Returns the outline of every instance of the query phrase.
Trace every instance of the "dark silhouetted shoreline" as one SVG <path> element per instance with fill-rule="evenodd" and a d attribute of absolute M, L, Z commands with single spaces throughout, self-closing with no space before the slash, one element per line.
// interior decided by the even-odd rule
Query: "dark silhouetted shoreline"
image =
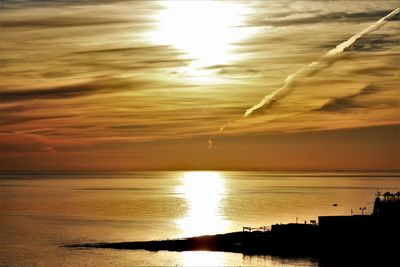
<path fill-rule="evenodd" d="M 272 226 L 270 230 L 245 231 L 178 239 L 152 241 L 78 244 L 71 244 L 66 247 L 79 248 L 98 248 L 121 249 L 157 251 L 194 251 L 198 250 L 209 251 L 234 252 L 246 255 L 271 255 L 287 257 L 312 257 L 328 264 L 335 262 L 352 263 L 350 267 L 359 264 L 367 265 L 398 262 L 398 252 L 400 236 L 400 194 L 385 193 L 383 196 L 379 196 L 375 199 L 374 212 L 370 215 L 332 216 L 320 216 L 318 222 L 309 223 L 277 224 Z"/>

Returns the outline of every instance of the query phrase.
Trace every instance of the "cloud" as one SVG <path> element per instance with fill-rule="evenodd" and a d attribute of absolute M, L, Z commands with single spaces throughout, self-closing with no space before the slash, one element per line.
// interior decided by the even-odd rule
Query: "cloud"
<path fill-rule="evenodd" d="M 54 149 L 49 143 L 49 142 L 42 137 L 31 134 L 26 134 L 4 133 L 0 133 L 0 151 L 5 152 L 47 152 L 54 151 Z"/>
<path fill-rule="evenodd" d="M 2 20 L 2 27 L 6 28 L 17 27 L 42 28 L 51 29 L 49 28 L 70 27 L 95 26 L 99 26 L 103 25 L 112 24 L 126 23 L 128 21 L 120 20 L 108 20 L 104 18 L 94 18 L 96 17 L 78 19 L 73 17 L 57 17 L 53 18 L 42 19 L 20 20 Z"/>
<path fill-rule="evenodd" d="M 97 47 L 96 49 L 88 50 L 76 51 L 65 55 L 65 58 L 73 59 L 78 66 L 85 66 L 94 70 L 102 69 L 105 72 L 111 72 L 132 71 L 142 72 L 150 71 L 154 78 L 154 71 L 166 70 L 171 73 L 176 68 L 188 65 L 193 60 L 184 57 L 184 54 L 173 47 L 165 45 L 149 45 L 144 44 L 130 47 L 129 46 L 100 49 Z M 92 60 L 86 60 L 90 56 Z"/>
<path fill-rule="evenodd" d="M 60 28 L 73 28 L 72 30 L 82 31 L 82 27 L 99 27 L 99 31 L 104 31 L 108 24 L 108 28 L 124 27 L 128 26 L 132 28 L 137 27 L 145 28 L 151 26 L 151 18 L 143 15 L 146 12 L 139 12 L 148 9 L 156 9 L 157 5 L 148 0 L 148 3 L 136 4 L 134 0 L 129 6 L 123 3 L 128 1 L 96 1 L 92 0 L 84 1 L 76 1 L 2 1 L 2 8 L 5 12 L 2 16 L 2 28 L 10 30 L 34 30 L 38 29 L 51 31 Z M 129 10 L 133 4 L 137 10 L 135 16 L 129 15 Z M 77 5 L 82 7 L 76 9 Z M 89 31 L 94 29 L 88 28 Z M 59 32 L 54 35 L 61 34 Z"/>
<path fill-rule="evenodd" d="M 145 124 L 124 124 L 122 125 L 116 125 L 108 127 L 111 129 L 124 130 L 129 130 L 146 129 L 151 128 L 151 125 Z"/>
<path fill-rule="evenodd" d="M 87 83 L 89 84 L 79 84 L 49 88 L 21 89 L 23 90 L 9 89 L 5 89 L 0 92 L 0 98 L 2 102 L 19 101 L 27 100 L 44 99 L 59 99 L 76 97 L 88 95 L 89 94 L 102 89 L 94 84 Z"/>
<path fill-rule="evenodd" d="M 288 14 L 283 13 L 284 16 L 279 17 L 275 16 L 267 19 L 257 25 L 249 25 L 252 26 L 288 26 L 309 24 L 326 23 L 351 22 L 355 22 L 360 23 L 372 21 L 382 17 L 386 15 L 393 10 L 374 10 L 376 11 L 362 12 L 354 12 L 350 13 L 344 12 L 333 12 L 325 14 L 320 14 L 312 16 L 304 17 L 300 17 L 300 18 L 293 16 L 293 13 Z M 387 20 L 395 20 L 395 18 L 391 18 Z"/>
<path fill-rule="evenodd" d="M 17 113 L 21 112 L 25 110 L 25 106 L 23 105 L 11 105 L 13 106 L 9 106 L 1 107 L 0 105 L 0 115 L 2 112 L 7 113 Z M 0 96 L 0 100 L 1 102 L 1 98 Z"/>
<path fill-rule="evenodd" d="M 298 70 L 292 74 L 286 77 L 283 86 L 273 91 L 267 95 L 258 103 L 246 110 L 243 117 L 247 117 L 256 110 L 264 106 L 268 107 L 277 101 L 281 99 L 290 93 L 295 84 L 299 81 L 307 77 L 311 76 L 317 72 L 331 65 L 338 57 L 342 52 L 346 50 L 354 44 L 357 40 L 366 35 L 378 29 L 382 26 L 391 18 L 395 16 L 399 13 L 400 9 L 399 7 L 360 32 L 354 35 L 347 40 L 339 44 L 334 48 L 330 50 L 316 61 L 314 61 L 303 67 Z"/>
<path fill-rule="evenodd" d="M 131 81 L 113 80 L 101 80 L 78 84 L 59 86 L 47 88 L 4 89 L 0 93 L 0 99 L 2 103 L 16 101 L 35 100 L 54 99 L 52 100 L 60 99 L 73 98 L 86 96 L 97 93 L 105 94 L 108 93 L 114 93 L 122 91 L 128 86 L 132 89 L 135 86 L 142 88 L 150 83 L 147 81 Z M 115 89 L 121 89 L 118 91 Z"/>
<path fill-rule="evenodd" d="M 5 10 L 3 20 L 10 25 L 4 28 L 4 55 L 0 96 L 1 131 L 36 134 L 48 138 L 60 153 L 65 147 L 107 142 L 113 144 L 184 138 L 207 135 L 225 122 L 230 121 L 265 94 L 281 86 L 286 76 L 319 56 L 365 26 L 359 22 L 368 21 L 394 4 L 386 3 L 362 5 L 355 3 L 344 5 L 335 3 L 255 1 L 261 8 L 253 8 L 254 3 L 242 3 L 246 10 L 240 24 L 262 21 L 268 15 L 268 21 L 303 19 L 309 34 L 304 34 L 300 22 L 292 27 L 248 29 L 228 29 L 236 32 L 249 31 L 248 37 L 229 43 L 226 58 L 222 52 L 206 67 L 207 71 L 200 69 L 198 77 L 182 70 L 191 69 L 190 60 L 195 63 L 196 59 L 172 44 L 158 43 L 146 39 L 147 32 L 158 26 L 157 7 L 160 3 L 149 1 L 136 1 L 98 5 L 92 0 L 88 6 L 68 7 L 67 1 L 42 1 L 33 8 L 21 8 L 17 10 Z M 359 114 L 346 113 L 346 119 L 339 113 L 308 112 L 320 107 L 331 99 L 354 93 L 367 84 L 374 84 L 383 91 L 380 95 L 350 100 L 352 105 L 384 105 L 390 101 L 395 101 L 395 90 L 384 75 L 393 75 L 397 73 L 389 58 L 396 58 L 395 49 L 382 53 L 349 53 L 350 64 L 343 60 L 319 75 L 300 84 L 296 92 L 265 115 L 230 126 L 229 135 L 244 135 L 248 133 L 260 133 L 297 131 L 300 127 L 316 129 L 326 127 L 320 117 L 353 121 L 359 118 Z M 378 51 L 393 47 L 395 37 L 388 41 L 395 31 L 395 25 L 387 25 L 379 33 L 371 36 L 362 47 L 353 46 L 363 52 Z M 373 114 L 368 112 L 362 119 L 364 124 L 393 120 L 388 116 L 397 112 L 393 106 Z M 367 77 L 368 73 L 363 72 L 362 78 L 352 76 L 361 68 L 370 68 L 370 72 L 378 72 L 382 76 Z M 321 23 L 307 24 L 305 16 L 319 18 Z M 299 110 L 306 111 L 306 115 L 293 114 Z M 345 121 L 340 127 L 354 127 Z M 333 45 L 326 49 L 321 47 L 321 43 Z M 341 14 L 348 19 L 336 19 Z M 325 19 L 322 13 L 332 14 Z M 374 45 L 369 46 L 368 41 L 373 41 Z M 203 48 L 204 53 L 213 52 Z M 365 42 L 362 37 L 357 43 Z M 376 8 L 378 12 L 368 12 Z"/>
<path fill-rule="evenodd" d="M 1 117 L 0 126 L 3 126 L 16 124 L 29 122 L 36 121 L 47 120 L 58 119 L 69 118 L 73 116 L 68 115 L 60 115 L 40 116 L 18 116 L 12 115 L 12 116 L 5 114 Z"/>
<path fill-rule="evenodd" d="M 99 54 L 106 53 L 125 52 L 142 52 L 148 53 L 153 51 L 156 50 L 164 51 L 164 49 L 169 47 L 170 46 L 162 45 L 159 45 L 155 46 L 145 46 L 129 47 L 113 48 L 109 49 L 89 50 L 75 52 L 74 54 L 94 54 L 101 53 Z"/>
<path fill-rule="evenodd" d="M 360 105 L 356 103 L 356 98 L 360 96 L 370 95 L 375 93 L 379 90 L 377 88 L 371 85 L 367 85 L 369 86 L 366 86 L 357 93 L 347 96 L 333 99 L 328 102 L 321 107 L 317 109 L 313 110 L 315 111 L 330 112 L 341 112 L 352 109 L 359 108 L 367 108 L 367 107 Z"/>
<path fill-rule="evenodd" d="M 111 2 L 108 0 L 95 0 L 97 1 L 89 0 L 59 0 L 55 1 L 49 0 L 2 0 L 2 8 L 13 9 L 19 8 L 38 7 L 49 7 L 47 6 L 53 7 L 57 6 L 58 7 L 70 6 L 81 5 L 91 5 L 108 4 Z M 118 2 L 124 2 L 124 0 L 118 0 Z"/>
<path fill-rule="evenodd" d="M 381 65 L 376 66 L 366 67 L 360 69 L 356 69 L 352 71 L 355 75 L 364 75 L 382 77 L 398 77 L 399 69 L 395 62 L 391 65 L 385 66 L 379 66 Z M 397 55 L 399 58 L 400 54 Z"/>
<path fill-rule="evenodd" d="M 258 75 L 260 74 L 260 70 L 255 68 L 254 66 L 243 64 L 222 64 L 220 65 L 214 65 L 205 67 L 205 69 L 218 71 L 216 72 L 221 75 L 242 76 L 251 76 Z"/>
<path fill-rule="evenodd" d="M 347 49 L 347 51 L 358 52 L 373 52 L 386 51 L 389 49 L 396 47 L 400 44 L 400 39 L 398 35 L 387 34 L 383 33 L 374 33 L 369 35 L 361 37 L 355 44 Z M 329 42 L 318 47 L 325 49 L 329 48 L 340 42 L 344 40 L 333 40 Z"/>
<path fill-rule="evenodd" d="M 49 146 L 43 146 L 45 147 L 41 147 L 39 150 L 39 151 L 44 152 L 54 152 L 56 151 L 53 147 Z"/>

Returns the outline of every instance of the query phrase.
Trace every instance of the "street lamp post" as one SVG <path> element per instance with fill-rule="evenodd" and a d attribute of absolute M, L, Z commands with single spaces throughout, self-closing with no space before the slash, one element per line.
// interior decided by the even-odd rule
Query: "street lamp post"
<path fill-rule="evenodd" d="M 362 212 L 362 215 L 364 215 L 364 210 L 366 210 L 366 207 L 361 207 L 359 208 Z"/>

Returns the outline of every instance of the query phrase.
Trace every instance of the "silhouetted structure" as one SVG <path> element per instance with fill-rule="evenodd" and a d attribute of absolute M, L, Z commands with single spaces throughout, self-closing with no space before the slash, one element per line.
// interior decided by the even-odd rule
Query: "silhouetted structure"
<path fill-rule="evenodd" d="M 400 193 L 393 194 L 386 192 L 383 196 L 377 195 L 375 200 L 373 213 L 369 215 L 337 216 L 319 216 L 319 223 L 320 239 L 324 245 L 331 247 L 334 245 L 343 244 L 342 247 L 357 246 L 364 247 L 364 244 L 370 244 L 384 242 L 399 235 L 400 219 Z"/>
<path fill-rule="evenodd" d="M 375 200 L 373 214 L 371 215 L 382 217 L 388 217 L 395 218 L 400 216 L 400 192 L 393 194 L 389 192 L 386 192 L 383 196 L 383 200 L 379 193 L 378 194 Z"/>

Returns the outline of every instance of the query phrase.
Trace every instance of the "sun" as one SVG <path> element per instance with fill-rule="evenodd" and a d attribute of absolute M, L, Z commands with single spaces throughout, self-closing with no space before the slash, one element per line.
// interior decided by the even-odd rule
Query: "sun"
<path fill-rule="evenodd" d="M 210 66 L 228 64 L 238 60 L 241 58 L 240 54 L 235 52 L 235 44 L 242 39 L 247 37 L 250 31 L 244 27 L 240 27 L 244 22 L 246 15 L 249 11 L 245 6 L 239 3 L 230 3 L 222 1 L 200 1 L 162 1 L 163 9 L 156 15 L 156 28 L 148 34 L 152 43 L 172 46 L 182 52 L 184 57 L 192 62 L 187 66 L 179 70 L 180 74 L 206 79 L 215 72 Z"/>

